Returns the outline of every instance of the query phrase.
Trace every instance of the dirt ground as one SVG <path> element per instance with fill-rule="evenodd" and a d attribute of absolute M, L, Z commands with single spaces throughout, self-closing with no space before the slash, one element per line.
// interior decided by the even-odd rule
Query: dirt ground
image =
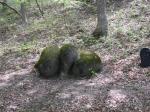
<path fill-rule="evenodd" d="M 33 68 L 34 64 L 38 58 L 35 59 L 36 56 L 30 56 L 23 59 L 23 57 L 14 59 L 13 60 L 16 65 L 20 65 L 22 68 L 16 68 L 10 69 L 2 73 L 0 79 L 0 111 L 3 112 L 109 112 L 113 111 L 118 112 L 149 112 L 150 108 L 150 81 L 149 74 L 150 68 L 143 69 L 139 67 L 137 61 L 139 60 L 137 55 L 132 55 L 125 59 L 120 60 L 115 62 L 111 62 L 111 57 L 103 56 L 103 60 L 104 67 L 102 72 L 95 77 L 91 79 L 79 79 L 81 80 L 64 78 L 65 79 L 40 79 L 34 71 Z M 8 58 L 7 62 L 11 61 L 9 57 L 5 56 L 5 58 Z"/>

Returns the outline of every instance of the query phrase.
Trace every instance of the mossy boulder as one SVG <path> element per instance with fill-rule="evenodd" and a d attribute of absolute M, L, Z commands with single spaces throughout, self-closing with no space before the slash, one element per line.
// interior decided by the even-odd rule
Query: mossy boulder
<path fill-rule="evenodd" d="M 60 54 L 60 50 L 59 47 L 55 46 L 49 46 L 45 48 L 42 52 L 40 58 L 36 64 L 35 63 L 35 67 L 38 71 L 40 75 L 41 76 L 47 78 L 53 77 L 57 77 L 59 75 L 60 67 L 60 56 L 59 58 Z"/>
<path fill-rule="evenodd" d="M 73 45 L 69 44 L 66 44 L 62 46 L 60 50 L 60 56 L 61 64 L 61 68 L 62 72 L 65 72 L 63 73 L 68 74 L 71 68 L 75 62 L 78 58 L 78 54 L 77 50 Z"/>
<path fill-rule="evenodd" d="M 80 58 L 76 61 L 72 68 L 71 73 L 73 77 L 86 77 L 88 78 L 94 75 L 96 74 L 94 73 L 100 72 L 102 68 L 102 63 L 100 58 L 96 53 L 92 52 L 83 52 L 83 50 L 80 54 Z"/>

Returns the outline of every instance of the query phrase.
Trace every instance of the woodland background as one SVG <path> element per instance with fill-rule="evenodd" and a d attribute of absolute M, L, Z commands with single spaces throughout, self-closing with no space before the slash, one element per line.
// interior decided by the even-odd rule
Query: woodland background
<path fill-rule="evenodd" d="M 38 7 L 36 0 L 29 0 L 25 1 L 15 0 L 7 0 L 7 4 L 16 10 L 15 11 L 1 4 L 0 5 L 0 112 L 113 112 L 149 112 L 150 108 L 150 68 L 140 68 L 138 64 L 140 63 L 139 54 L 140 49 L 144 47 L 150 47 L 150 4 L 149 0 L 107 0 L 106 8 L 106 12 L 108 23 L 108 32 L 107 36 L 101 36 L 98 38 L 91 36 L 96 27 L 97 23 L 97 13 L 96 2 L 91 0 L 38 0 Z M 80 80 L 70 79 L 50 79 L 48 80 L 40 79 L 33 70 L 33 66 L 37 61 L 43 48 L 49 45 L 56 45 L 61 46 L 66 43 L 70 43 L 79 48 L 93 51 L 97 53 L 102 59 L 104 67 L 102 72 L 92 79 L 84 79 Z M 26 8 L 22 13 L 26 13 L 26 17 L 22 19 L 21 12 L 21 4 L 24 4 Z M 5 1 L 1 0 L 0 3 Z"/>

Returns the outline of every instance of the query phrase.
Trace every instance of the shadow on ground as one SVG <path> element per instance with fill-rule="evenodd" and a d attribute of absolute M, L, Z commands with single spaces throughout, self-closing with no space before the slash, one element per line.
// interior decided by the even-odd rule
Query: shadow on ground
<path fill-rule="evenodd" d="M 90 79 L 84 79 L 80 80 L 70 79 L 50 79 L 48 80 L 44 79 L 40 79 L 32 69 L 34 64 L 33 61 L 29 61 L 28 66 L 19 70 L 15 71 L 7 71 L 3 74 L 1 74 L 0 81 L 0 108 L 1 112 L 34 112 L 92 112 L 112 112 L 110 111 L 120 112 L 121 109 L 124 112 L 147 112 L 150 108 L 150 86 L 149 88 L 150 82 L 150 78 L 145 74 L 148 74 L 149 68 L 144 70 L 138 67 L 136 64 L 137 55 L 124 59 L 113 63 L 108 66 L 105 64 L 103 72 L 99 73 L 96 78 Z M 126 71 L 124 70 L 127 69 L 127 66 L 131 69 Z M 127 60 L 128 63 L 124 64 Z M 106 60 L 104 63 L 108 62 Z M 114 67 L 110 67 L 111 65 Z"/>

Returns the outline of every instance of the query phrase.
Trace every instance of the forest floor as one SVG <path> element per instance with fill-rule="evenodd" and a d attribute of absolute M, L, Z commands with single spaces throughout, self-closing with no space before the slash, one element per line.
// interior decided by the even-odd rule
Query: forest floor
<path fill-rule="evenodd" d="M 31 7 L 28 14 L 30 23 L 27 27 L 20 24 L 19 18 L 13 19 L 14 15 L 10 14 L 8 21 L 2 22 L 6 17 L 0 15 L 0 91 L 0 112 L 149 112 L 150 108 L 150 68 L 140 68 L 139 65 L 140 61 L 139 56 L 139 52 L 142 47 L 150 47 L 150 3 L 146 0 L 123 0 L 115 2 L 108 3 L 108 12 L 107 10 L 109 25 L 109 35 L 106 37 L 102 37 L 98 39 L 93 38 L 90 34 L 92 33 L 96 25 L 96 18 L 95 7 L 90 5 L 81 4 L 73 2 L 68 7 L 64 8 L 62 4 L 49 4 L 43 8 L 45 13 L 43 17 L 40 16 L 37 8 Z M 33 69 L 34 65 L 37 61 L 43 48 L 49 45 L 56 45 L 61 46 L 66 43 L 70 43 L 81 49 L 91 50 L 96 52 L 102 59 L 104 67 L 103 66 L 103 71 L 91 79 L 70 79 L 66 78 L 62 79 L 48 79 L 48 80 L 39 78 Z"/>

